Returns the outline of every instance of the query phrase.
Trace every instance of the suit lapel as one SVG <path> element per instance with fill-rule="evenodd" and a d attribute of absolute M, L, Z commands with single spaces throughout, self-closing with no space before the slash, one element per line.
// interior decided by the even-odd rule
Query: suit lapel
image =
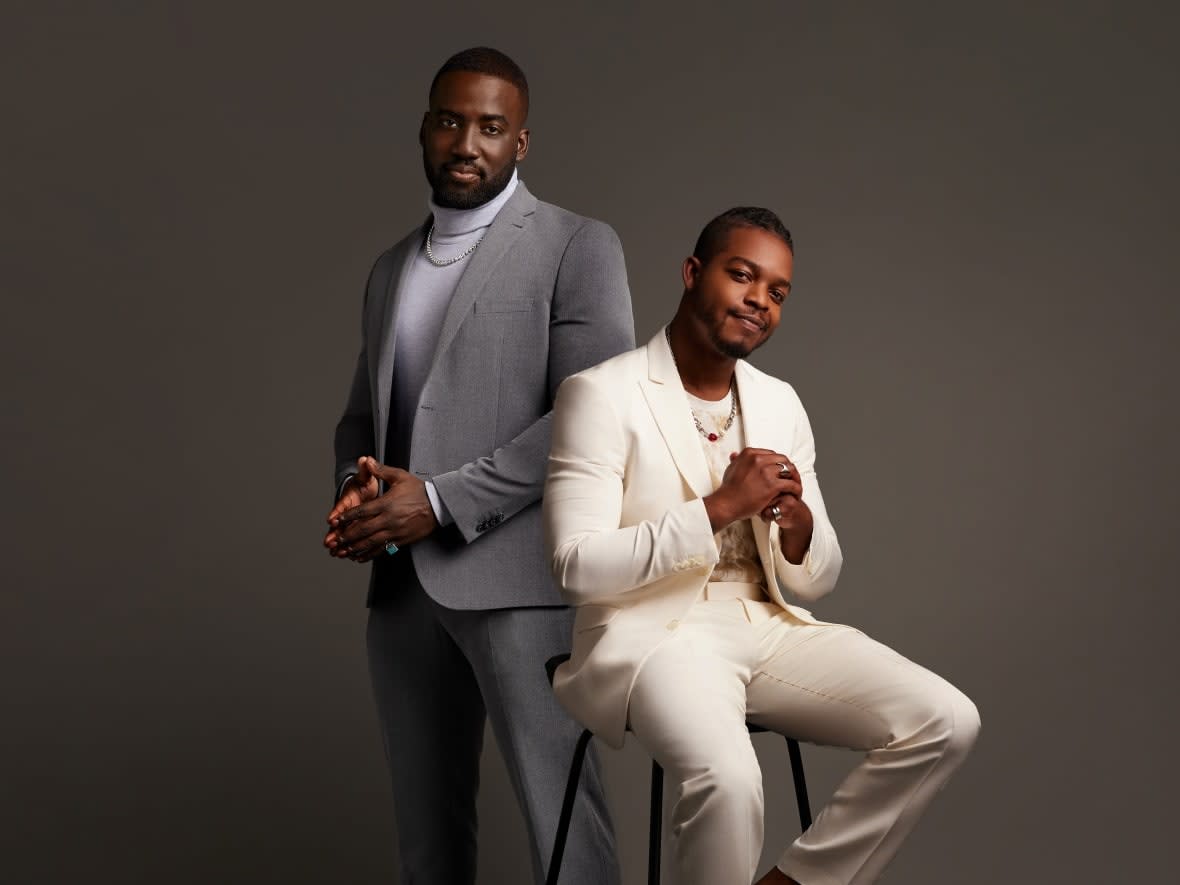
<path fill-rule="evenodd" d="M 689 486 L 698 496 L 703 497 L 713 492 L 711 476 L 701 446 L 698 432 L 692 419 L 691 408 L 688 402 L 663 329 L 651 339 L 647 347 L 649 376 L 640 382 L 643 393 L 679 471 Z"/>
<path fill-rule="evenodd" d="M 391 261 L 391 270 L 384 294 L 380 324 L 377 328 L 377 339 L 367 342 L 370 353 L 376 352 L 378 356 L 375 368 L 375 377 L 370 376 L 370 389 L 373 393 L 372 413 L 375 417 L 376 448 L 375 455 L 379 460 L 384 458 L 388 424 L 394 359 L 396 316 L 404 279 L 426 235 L 428 221 L 401 241 L 395 248 Z"/>
<path fill-rule="evenodd" d="M 735 367 L 736 385 L 746 446 L 784 451 L 779 427 L 776 423 L 776 417 L 766 401 L 760 380 L 751 366 L 743 360 L 738 360 Z"/>
<path fill-rule="evenodd" d="M 479 245 L 469 259 L 469 263 L 461 277 L 447 309 L 428 377 L 433 374 L 462 324 L 470 312 L 478 294 L 483 290 L 500 261 L 516 242 L 527 227 L 536 208 L 537 199 L 519 182 L 510 198 L 496 216 Z"/>

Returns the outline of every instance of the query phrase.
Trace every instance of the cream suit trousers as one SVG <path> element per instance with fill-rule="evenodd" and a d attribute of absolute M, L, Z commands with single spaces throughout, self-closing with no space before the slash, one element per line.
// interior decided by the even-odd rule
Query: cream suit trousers
<path fill-rule="evenodd" d="M 629 703 L 629 724 L 637 740 L 663 766 L 678 792 L 672 812 L 673 877 L 677 885 L 749 885 L 756 874 L 763 841 L 763 794 L 761 773 L 745 724 L 747 719 L 761 726 L 809 742 L 866 751 L 864 761 L 848 775 L 808 831 L 783 853 L 777 867 L 803 885 L 862 885 L 876 879 L 927 806 L 967 754 L 979 730 L 979 716 L 971 700 L 946 681 L 848 625 L 802 623 L 774 603 L 732 598 L 696 602 L 670 638 L 659 645 L 640 668 Z"/>

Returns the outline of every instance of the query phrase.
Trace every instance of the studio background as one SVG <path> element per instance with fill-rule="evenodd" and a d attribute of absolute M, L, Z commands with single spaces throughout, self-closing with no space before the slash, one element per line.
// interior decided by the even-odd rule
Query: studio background
<path fill-rule="evenodd" d="M 737 203 L 777 209 L 797 238 L 796 281 L 777 335 L 753 362 L 795 384 L 813 419 L 826 498 L 847 557 L 839 588 L 815 612 L 852 623 L 954 681 L 980 705 L 984 728 L 975 753 L 904 847 L 886 880 L 907 884 L 1162 882 L 1170 878 L 1177 768 L 1170 714 L 1176 674 L 1176 310 L 1178 15 L 1170 4 L 1006 1 L 986 4 L 742 2 L 605 8 L 566 4 L 8 3 L 0 30 L 5 515 L 0 684 L 0 878 L 15 883 L 395 882 L 392 809 L 363 653 L 365 569 L 330 559 L 319 546 L 332 487 L 331 440 L 359 342 L 361 292 L 373 257 L 425 217 L 426 192 L 416 135 L 431 74 L 452 51 L 487 43 L 514 55 L 531 79 L 533 144 L 521 175 L 538 197 L 613 224 L 624 242 L 641 343 L 675 310 L 679 265 L 705 220 Z M 525 835 L 489 731 L 482 794 L 481 883 L 526 882 Z M 636 746 L 604 754 L 628 885 L 644 882 L 647 758 Z M 798 829 L 782 741 L 758 738 L 768 796 L 766 866 Z M 856 759 L 851 753 L 804 748 L 816 808 Z"/>

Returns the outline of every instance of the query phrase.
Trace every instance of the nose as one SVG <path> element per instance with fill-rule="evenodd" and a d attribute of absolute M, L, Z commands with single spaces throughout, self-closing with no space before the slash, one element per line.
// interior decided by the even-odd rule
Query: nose
<path fill-rule="evenodd" d="M 451 152 L 456 158 L 473 159 L 479 157 L 475 128 L 471 126 L 465 126 L 458 132 L 452 145 Z"/>
<path fill-rule="evenodd" d="M 759 311 L 764 311 L 768 309 L 770 304 L 770 299 L 769 288 L 766 284 L 757 283 L 747 287 L 745 293 L 744 301 L 750 307 Z"/>

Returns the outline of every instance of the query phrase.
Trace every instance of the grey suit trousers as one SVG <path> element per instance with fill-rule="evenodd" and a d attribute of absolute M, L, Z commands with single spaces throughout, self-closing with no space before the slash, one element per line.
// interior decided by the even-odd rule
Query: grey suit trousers
<path fill-rule="evenodd" d="M 551 854 L 568 767 L 581 729 L 557 703 L 543 667 L 547 658 L 569 651 L 573 611 L 561 608 L 534 607 L 488 610 L 450 610 L 433 601 L 420 586 L 408 551 L 378 561 L 367 631 L 370 672 L 395 797 L 415 797 L 415 803 L 396 807 L 403 885 L 471 885 L 476 882 L 477 830 L 476 798 L 485 719 L 489 718 L 529 831 L 530 860 L 534 881 L 543 882 Z M 597 760 L 593 755 L 587 759 L 562 868 L 562 885 L 617 885 L 620 875 Z"/>

